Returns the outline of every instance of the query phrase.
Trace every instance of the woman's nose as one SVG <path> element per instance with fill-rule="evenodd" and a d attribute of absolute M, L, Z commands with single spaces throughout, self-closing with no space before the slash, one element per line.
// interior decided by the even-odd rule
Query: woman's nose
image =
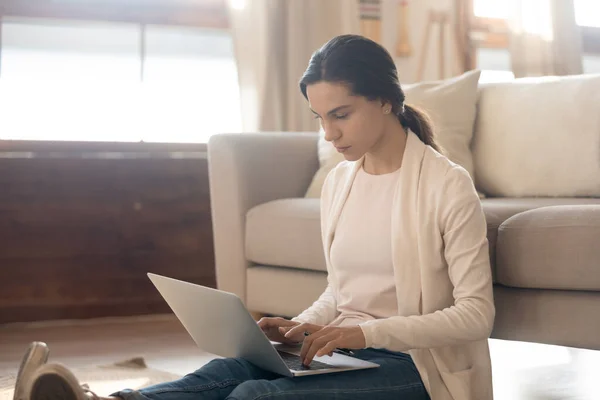
<path fill-rule="evenodd" d="M 326 141 L 331 142 L 337 140 L 341 135 L 339 131 L 332 126 L 331 125 L 327 126 L 323 125 L 322 128 L 325 134 L 324 137 Z"/>

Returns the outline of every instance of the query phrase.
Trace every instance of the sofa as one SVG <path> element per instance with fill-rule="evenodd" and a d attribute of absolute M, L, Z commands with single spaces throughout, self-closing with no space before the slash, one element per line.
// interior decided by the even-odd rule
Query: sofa
<path fill-rule="evenodd" d="M 552 344 L 600 350 L 600 194 L 600 115 L 582 115 L 588 109 L 597 110 L 600 77 L 569 77 L 536 81 L 527 80 L 478 86 L 469 149 L 472 154 L 475 181 L 486 217 L 496 310 L 493 338 Z M 264 314 L 293 317 L 312 304 L 326 287 L 326 270 L 320 233 L 319 197 L 307 197 L 306 193 L 323 163 L 319 158 L 320 134 L 316 132 L 218 134 L 209 139 L 208 150 L 211 203 L 218 289 L 237 294 L 251 311 Z"/>

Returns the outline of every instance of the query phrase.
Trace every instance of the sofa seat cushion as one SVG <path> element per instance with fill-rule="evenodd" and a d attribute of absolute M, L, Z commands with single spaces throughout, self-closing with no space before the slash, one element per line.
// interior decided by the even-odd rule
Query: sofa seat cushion
<path fill-rule="evenodd" d="M 508 219 L 499 226 L 497 244 L 497 278 L 499 283 L 506 286 L 522 288 L 600 291 L 600 204 L 595 205 L 583 205 L 544 207 L 518 214 Z"/>
<path fill-rule="evenodd" d="M 501 224 L 510 217 L 521 212 L 546 206 L 561 205 L 596 204 L 600 204 L 600 199 L 594 198 L 486 198 L 482 200 L 482 205 L 486 219 L 487 225 L 487 233 L 489 244 L 490 261 L 492 268 L 493 281 L 497 283 L 496 248 L 498 229 Z"/>
<path fill-rule="evenodd" d="M 246 257 L 249 261 L 258 264 L 296 268 L 320 271 L 326 271 L 326 265 L 320 231 L 320 199 L 293 198 L 276 200 L 259 205 L 248 211 L 246 218 L 246 236 L 245 243 Z"/>
<path fill-rule="evenodd" d="M 257 264 L 322 271 L 326 271 L 326 267 L 320 232 L 320 199 L 295 198 L 277 200 L 259 205 L 251 209 L 246 215 L 246 259 Z M 600 199 L 596 198 L 487 198 L 481 200 L 487 222 L 490 257 L 494 282 L 498 282 L 496 246 L 499 226 L 510 217 L 525 211 L 547 206 L 560 205 L 600 204 Z"/>

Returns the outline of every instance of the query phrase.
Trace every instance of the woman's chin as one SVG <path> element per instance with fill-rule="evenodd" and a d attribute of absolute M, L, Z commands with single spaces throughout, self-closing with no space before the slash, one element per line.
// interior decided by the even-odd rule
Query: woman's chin
<path fill-rule="evenodd" d="M 346 161 L 355 161 L 359 160 L 362 156 L 362 154 L 359 155 L 355 153 L 347 152 L 342 154 Z"/>

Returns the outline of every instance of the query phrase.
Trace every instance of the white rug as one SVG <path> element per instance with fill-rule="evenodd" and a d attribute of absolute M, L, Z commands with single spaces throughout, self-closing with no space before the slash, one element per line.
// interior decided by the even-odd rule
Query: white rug
<path fill-rule="evenodd" d="M 146 365 L 143 358 L 135 358 L 110 365 L 87 367 L 72 370 L 82 384 L 87 383 L 92 391 L 96 393 L 100 396 L 106 396 L 112 393 L 126 388 L 133 389 L 138 389 L 159 383 L 171 381 L 180 378 L 180 376 L 166 372 L 149 368 Z M 16 376 L 12 375 L 0 377 L 0 400 L 12 400 Z"/>

